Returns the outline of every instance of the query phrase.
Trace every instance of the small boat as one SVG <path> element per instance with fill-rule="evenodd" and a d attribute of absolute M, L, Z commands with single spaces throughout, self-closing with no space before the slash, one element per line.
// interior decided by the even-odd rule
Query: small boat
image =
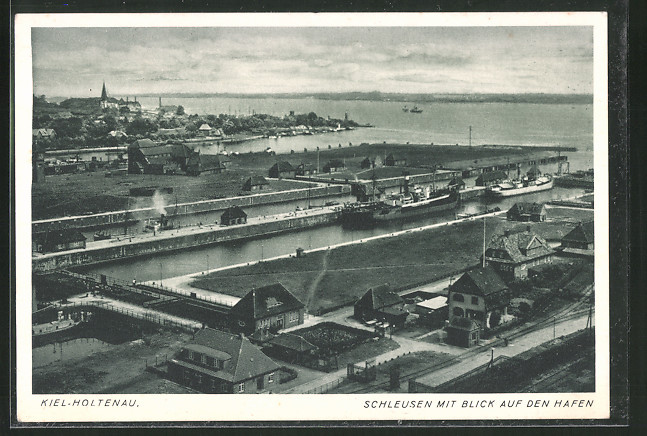
<path fill-rule="evenodd" d="M 403 112 L 409 112 L 409 108 L 406 106 L 405 105 L 402 109 Z"/>
<path fill-rule="evenodd" d="M 412 113 L 422 113 L 423 111 L 423 109 L 421 109 L 416 106 L 415 106 L 409 111 Z"/>

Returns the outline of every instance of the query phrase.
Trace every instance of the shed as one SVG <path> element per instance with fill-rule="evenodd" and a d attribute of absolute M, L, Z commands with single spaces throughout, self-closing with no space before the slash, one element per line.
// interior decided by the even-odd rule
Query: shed
<path fill-rule="evenodd" d="M 333 159 L 325 164 L 322 170 L 326 173 L 331 173 L 335 172 L 342 171 L 346 168 L 345 163 L 341 160 L 337 159 Z"/>
<path fill-rule="evenodd" d="M 221 216 L 221 221 L 220 221 L 222 225 L 228 225 L 245 224 L 247 221 L 247 214 L 238 206 L 233 206 L 226 209 Z"/>
<path fill-rule="evenodd" d="M 256 191 L 265 189 L 269 184 L 269 183 L 265 178 L 261 176 L 255 175 L 246 180 L 243 186 L 243 190 L 248 191 Z"/>
<path fill-rule="evenodd" d="M 478 324 L 472 320 L 467 318 L 460 317 L 452 320 L 446 328 L 447 334 L 447 343 L 467 348 L 477 345 L 480 339 L 480 329 Z"/>
<path fill-rule="evenodd" d="M 567 248 L 572 248 L 584 250 L 594 250 L 594 221 L 588 221 L 579 224 L 572 230 L 562 238 L 561 243 L 562 247 Z"/>
<path fill-rule="evenodd" d="M 478 176 L 475 182 L 476 186 L 488 186 L 493 185 L 499 183 L 508 178 L 506 172 L 498 170 L 496 171 L 492 171 L 484 172 Z"/>
<path fill-rule="evenodd" d="M 404 300 L 397 294 L 391 291 L 387 284 L 369 289 L 354 305 L 354 318 L 362 320 L 371 320 L 376 319 L 388 322 L 395 326 L 399 326 L 403 325 L 409 313 L 404 310 Z"/>
<path fill-rule="evenodd" d="M 547 213 L 545 205 L 541 203 L 517 202 L 507 211 L 507 219 L 517 221 L 527 222 L 531 221 L 536 222 L 542 222 L 546 220 Z"/>
<path fill-rule="evenodd" d="M 385 158 L 385 163 L 384 161 L 385 166 L 406 166 L 406 159 L 401 157 L 397 157 L 392 153 Z"/>
<path fill-rule="evenodd" d="M 296 171 L 294 167 L 290 163 L 286 161 L 280 161 L 273 165 L 269 170 L 269 177 L 274 178 L 291 178 L 296 175 Z"/>
<path fill-rule="evenodd" d="M 37 251 L 44 252 L 57 252 L 78 249 L 86 249 L 86 237 L 79 231 L 75 229 L 60 229 L 58 230 L 52 230 L 40 235 L 39 240 L 36 244 Z"/>

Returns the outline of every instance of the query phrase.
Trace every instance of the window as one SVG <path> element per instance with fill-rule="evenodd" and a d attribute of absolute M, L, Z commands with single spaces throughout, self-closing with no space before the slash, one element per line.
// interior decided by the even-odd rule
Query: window
<path fill-rule="evenodd" d="M 203 354 L 199 356 L 201 357 L 201 363 L 203 364 L 207 364 L 207 356 Z"/>
<path fill-rule="evenodd" d="M 289 321 L 292 322 L 298 322 L 299 318 L 299 313 L 298 311 L 296 312 L 291 312 L 289 315 Z"/>
<path fill-rule="evenodd" d="M 456 316 L 461 317 L 465 314 L 464 313 L 463 309 L 459 307 L 455 307 L 453 310 L 453 315 Z"/>
<path fill-rule="evenodd" d="M 453 293 L 453 300 L 456 301 L 460 302 L 464 302 L 464 298 L 462 294 L 455 293 L 454 295 Z"/>
<path fill-rule="evenodd" d="M 471 303 L 474 305 L 478 305 L 479 303 L 479 298 L 477 296 L 473 296 L 471 299 Z"/>
<path fill-rule="evenodd" d="M 274 381 L 274 373 L 270 373 L 268 376 L 268 383 L 273 383 Z"/>
<path fill-rule="evenodd" d="M 193 351 L 189 351 L 188 354 L 189 361 L 190 360 L 194 360 L 194 353 Z"/>
<path fill-rule="evenodd" d="M 238 385 L 238 391 L 239 393 L 243 393 L 245 390 L 245 383 L 243 382 Z"/>

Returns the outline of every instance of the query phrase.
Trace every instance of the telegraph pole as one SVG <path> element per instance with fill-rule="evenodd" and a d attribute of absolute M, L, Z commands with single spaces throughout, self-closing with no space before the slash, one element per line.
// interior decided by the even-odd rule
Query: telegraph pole
<path fill-rule="evenodd" d="M 469 129 L 469 145 L 471 148 L 472 142 L 472 127 L 470 124 Z"/>

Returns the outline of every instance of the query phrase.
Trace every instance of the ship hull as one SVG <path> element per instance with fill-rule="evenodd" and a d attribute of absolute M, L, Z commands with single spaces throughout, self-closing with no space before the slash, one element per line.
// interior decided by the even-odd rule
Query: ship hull
<path fill-rule="evenodd" d="M 410 204 L 402 206 L 384 206 L 372 205 L 361 208 L 355 208 L 351 210 L 342 210 L 341 219 L 343 226 L 349 228 L 370 228 L 381 222 L 400 220 L 404 221 L 409 219 L 423 216 L 427 216 L 455 209 L 458 203 L 458 196 L 454 194 L 442 198 L 424 201 L 419 204 Z"/>
<path fill-rule="evenodd" d="M 487 191 L 488 195 L 495 198 L 502 198 L 515 196 L 544 191 L 552 189 L 554 185 L 554 181 L 551 179 L 550 181 L 542 184 L 510 189 L 500 190 L 495 191 L 491 190 Z"/>

